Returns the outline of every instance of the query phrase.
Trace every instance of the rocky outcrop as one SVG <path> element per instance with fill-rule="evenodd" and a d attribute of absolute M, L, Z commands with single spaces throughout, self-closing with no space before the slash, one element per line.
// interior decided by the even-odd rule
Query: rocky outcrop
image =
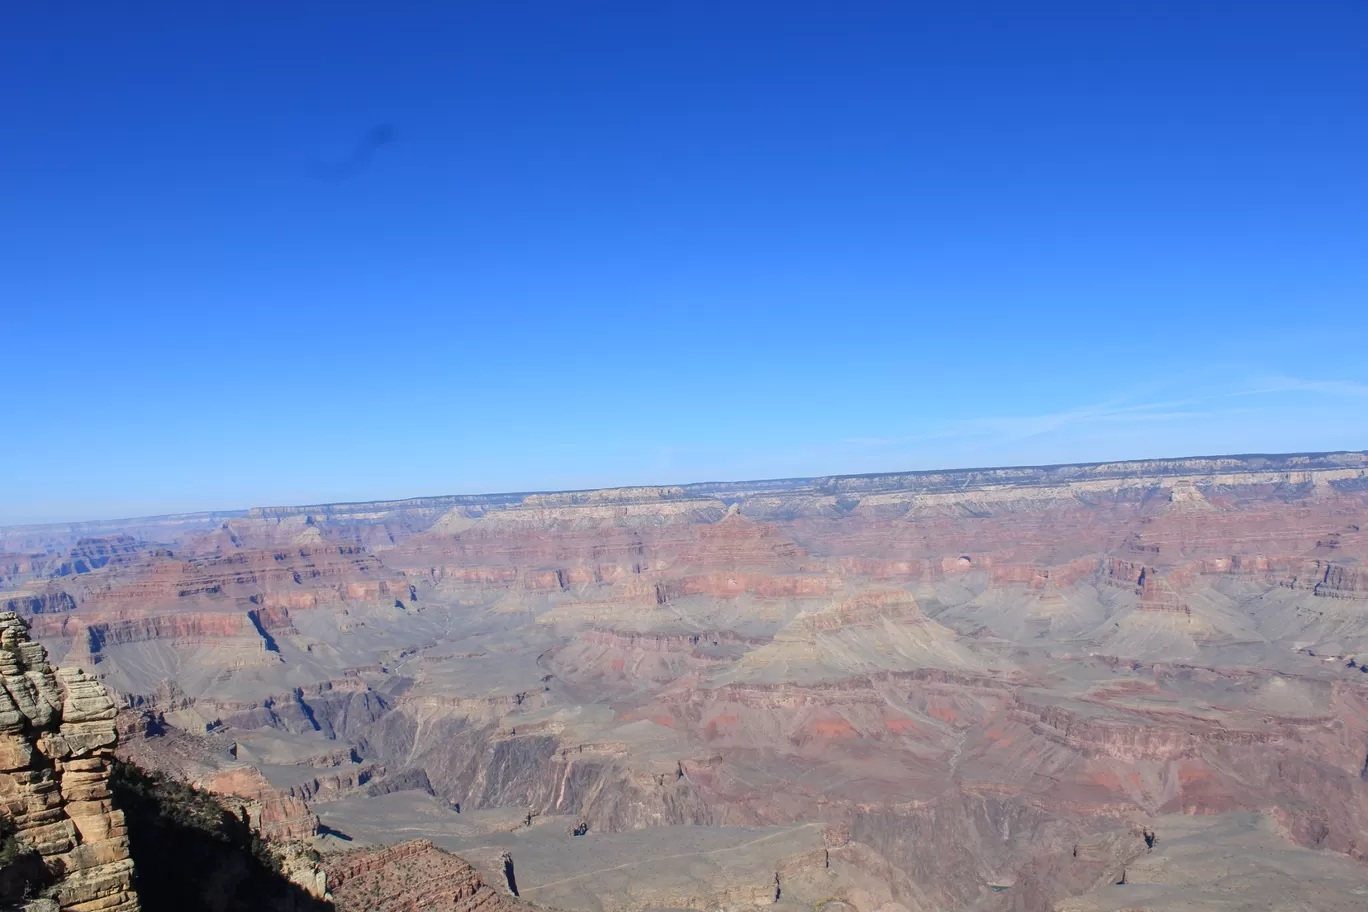
<path fill-rule="evenodd" d="M 393 846 L 351 852 L 324 860 L 323 870 L 331 899 L 339 912 L 499 912 L 509 912 L 533 908 L 509 895 L 486 884 L 479 873 L 462 859 L 439 849 L 426 840 L 414 840 Z"/>
<path fill-rule="evenodd" d="M 86 574 L 114 562 L 136 561 L 142 549 L 137 539 L 127 535 L 119 535 L 106 538 L 79 538 L 65 559 L 49 570 L 50 575 L 59 576 Z"/>
<path fill-rule="evenodd" d="M 32 615 L 41 614 L 54 614 L 72 611 L 77 607 L 75 599 L 66 591 L 59 589 L 51 589 L 41 592 L 12 596 L 0 602 L 0 610 Z"/>
<path fill-rule="evenodd" d="M 1351 568 L 1336 564 L 1326 564 L 1318 582 L 1313 585 L 1314 595 L 1325 597 L 1359 599 L 1368 600 L 1368 570 L 1361 568 Z"/>
<path fill-rule="evenodd" d="M 233 803 L 164 773 L 146 770 L 121 760 L 115 760 L 110 781 L 112 792 L 126 816 L 132 853 L 137 860 L 137 885 L 143 912 L 335 912 L 324 899 L 317 853 L 302 843 L 278 844 L 265 841 Z"/>
<path fill-rule="evenodd" d="M 100 683 L 77 668 L 52 669 L 42 646 L 29 641 L 27 625 L 15 613 L 0 614 L 0 788 L 0 807 L 14 820 L 16 841 L 34 850 L 57 879 L 50 891 L 62 912 L 135 912 L 140 908 L 132 883 L 133 867 L 123 812 L 113 808 L 109 790 L 110 762 L 116 741 L 116 705 Z"/>
<path fill-rule="evenodd" d="M 252 829 L 268 840 L 285 841 L 308 839 L 318 832 L 318 820 L 304 799 L 291 795 L 288 790 L 273 788 L 258 769 L 248 766 L 241 766 L 215 773 L 201 780 L 197 786 L 227 799 L 226 803 L 238 805 L 240 814 Z"/>

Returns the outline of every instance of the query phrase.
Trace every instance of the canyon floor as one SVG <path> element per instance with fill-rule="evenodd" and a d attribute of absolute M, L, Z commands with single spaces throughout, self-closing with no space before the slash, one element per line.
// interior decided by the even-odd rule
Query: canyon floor
<path fill-rule="evenodd" d="M 413 873 L 443 849 L 484 898 L 516 890 L 523 902 L 567 910 L 804 908 L 837 911 L 1365 909 L 1368 895 L 1368 453 L 1333 453 L 933 472 L 286 507 L 0 530 L 0 609 L 17 612 L 57 665 L 83 667 L 117 696 L 122 756 L 250 804 L 251 825 L 273 841 L 306 843 L 326 858 L 357 859 L 357 848 L 427 840 L 335 871 L 354 890 L 410 889 L 380 876 L 382 862 Z"/>

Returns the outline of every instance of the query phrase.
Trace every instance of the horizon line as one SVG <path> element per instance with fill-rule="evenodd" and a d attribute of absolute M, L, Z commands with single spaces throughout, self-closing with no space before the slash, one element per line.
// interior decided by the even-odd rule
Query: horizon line
<path fill-rule="evenodd" d="M 1140 463 L 1178 463 L 1214 460 L 1284 460 L 1302 458 L 1326 458 L 1338 456 L 1361 456 L 1368 461 L 1368 449 L 1265 453 L 1198 455 L 1022 465 L 980 466 L 768 478 L 616 485 L 600 487 L 471 493 L 419 495 L 407 497 L 297 504 L 275 504 L 98 519 L 76 520 L 36 523 L 0 524 L 0 531 L 51 529 L 87 525 L 112 525 L 144 521 L 246 516 L 252 512 L 320 510 L 382 504 L 399 504 L 430 500 L 467 500 L 523 498 L 552 494 L 576 494 L 637 489 L 674 488 L 682 489 L 769 484 L 791 484 L 916 476 L 1036 470 L 1049 471 L 1072 468 L 1084 469 L 1112 465 L 1122 466 Z"/>

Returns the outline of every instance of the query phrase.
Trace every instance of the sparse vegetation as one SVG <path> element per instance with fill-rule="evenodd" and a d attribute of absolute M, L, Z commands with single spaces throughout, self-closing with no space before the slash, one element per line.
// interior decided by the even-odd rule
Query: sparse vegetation
<path fill-rule="evenodd" d="M 17 837 L 14 821 L 6 814 L 0 812 L 0 909 L 7 909 L 13 905 L 36 896 L 53 881 L 52 875 L 36 851 L 22 843 Z"/>

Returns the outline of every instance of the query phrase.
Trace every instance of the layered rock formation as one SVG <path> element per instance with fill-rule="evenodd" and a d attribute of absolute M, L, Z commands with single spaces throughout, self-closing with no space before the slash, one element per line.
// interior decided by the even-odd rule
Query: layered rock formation
<path fill-rule="evenodd" d="M 1123 871 L 1158 871 L 1145 837 L 1190 816 L 1258 822 L 1260 838 L 1355 865 L 1368 859 L 1368 531 L 1368 454 L 1342 453 L 977 470 L 260 509 L 240 514 L 1 534 L 0 591 L 55 654 L 88 664 L 130 709 L 156 720 L 161 733 L 125 744 L 126 753 L 232 799 L 262 833 L 334 848 L 415 835 L 471 859 L 483 882 L 503 889 L 502 854 L 515 856 L 522 894 L 549 905 L 600 912 L 612 909 L 837 900 L 856 910 L 1034 909 L 1108 892 Z M 405 866 L 435 850 L 408 848 L 363 863 Z M 372 893 L 383 878 L 345 874 Z"/>
<path fill-rule="evenodd" d="M 533 908 L 511 897 L 505 883 L 500 890 L 488 886 L 476 870 L 460 858 L 442 851 L 426 840 L 415 840 L 385 848 L 349 852 L 328 858 L 323 867 L 329 886 L 329 892 L 338 912 L 496 912 L 516 912 Z"/>
<path fill-rule="evenodd" d="M 0 613 L 0 776 L 0 807 L 13 820 L 18 842 L 35 850 L 56 880 L 51 892 L 62 912 L 136 912 L 140 906 L 133 888 L 128 836 L 122 812 L 112 806 L 109 787 L 110 761 L 116 741 L 116 706 L 101 684 L 77 668 L 52 669 L 42 646 L 29 640 L 27 624 L 13 612 Z"/>

